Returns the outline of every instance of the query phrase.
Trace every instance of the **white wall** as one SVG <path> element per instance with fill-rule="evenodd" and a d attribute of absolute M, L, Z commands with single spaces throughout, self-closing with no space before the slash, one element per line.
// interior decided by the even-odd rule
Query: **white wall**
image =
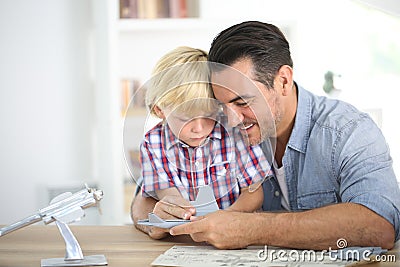
<path fill-rule="evenodd" d="M 400 82 L 400 45 L 398 37 L 392 33 L 400 31 L 400 15 L 398 5 L 394 7 L 394 2 L 390 0 L 379 1 L 365 0 L 350 1 L 346 0 L 328 0 L 324 1 L 306 0 L 304 2 L 312 3 L 316 12 L 312 12 L 304 16 L 297 16 L 296 37 L 291 47 L 294 47 L 295 69 L 296 80 L 307 89 L 319 95 L 325 95 L 322 89 L 324 81 L 324 75 L 329 69 L 342 76 L 335 80 L 335 85 L 342 91 L 335 97 L 348 102 L 360 109 L 374 115 L 371 111 L 378 111 L 382 115 L 379 124 L 390 148 L 394 169 L 400 184 L 400 127 L 397 122 L 398 104 L 400 93 L 397 86 Z M 371 6 L 363 3 L 375 3 Z"/>
<path fill-rule="evenodd" d="M 43 187 L 92 179 L 92 157 L 93 99 L 89 71 L 89 32 L 91 28 L 90 7 L 88 0 L 1 0 L 0 6 L 0 156 L 0 224 L 7 224 L 26 216 L 40 208 L 39 193 Z"/>

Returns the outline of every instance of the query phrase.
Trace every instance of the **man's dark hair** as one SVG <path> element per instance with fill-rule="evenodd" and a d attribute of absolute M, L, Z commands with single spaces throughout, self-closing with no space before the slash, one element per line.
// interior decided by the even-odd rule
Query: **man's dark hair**
<path fill-rule="evenodd" d="M 227 65 L 231 65 L 242 59 L 250 59 L 254 66 L 254 79 L 264 84 L 269 88 L 273 88 L 273 80 L 281 66 L 286 65 L 293 67 L 293 63 L 290 52 L 289 44 L 284 35 L 279 28 L 271 24 L 254 21 L 248 21 L 229 27 L 216 36 L 213 41 L 209 52 L 208 61 Z M 212 71 L 219 71 L 216 64 L 211 64 Z"/>

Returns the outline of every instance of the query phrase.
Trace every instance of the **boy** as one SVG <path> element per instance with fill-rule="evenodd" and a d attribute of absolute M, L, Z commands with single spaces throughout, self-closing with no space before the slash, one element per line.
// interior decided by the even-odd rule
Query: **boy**
<path fill-rule="evenodd" d="M 266 177 L 271 174 L 270 166 L 259 146 L 248 147 L 244 141 L 239 131 L 231 128 L 225 128 L 223 117 L 218 116 L 218 105 L 213 96 L 209 81 L 209 71 L 207 65 L 207 54 L 203 50 L 186 47 L 178 47 L 162 57 L 155 67 L 151 81 L 146 93 L 146 105 L 152 114 L 163 120 L 147 132 L 141 145 L 141 161 L 143 181 L 142 194 L 147 197 L 151 196 L 160 199 L 168 195 L 173 195 L 181 197 L 187 200 L 195 200 L 198 187 L 208 185 L 212 187 L 219 208 L 251 212 L 260 209 L 263 201 L 262 187 L 258 187 Z"/>

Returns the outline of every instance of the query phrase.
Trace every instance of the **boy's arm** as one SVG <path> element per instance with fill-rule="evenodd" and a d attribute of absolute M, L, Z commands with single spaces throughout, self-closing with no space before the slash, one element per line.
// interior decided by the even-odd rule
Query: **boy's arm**
<path fill-rule="evenodd" d="M 137 224 L 138 220 L 147 218 L 148 214 L 154 210 L 157 201 L 151 197 L 143 197 L 140 192 L 133 200 L 131 206 L 131 217 L 135 227 L 140 230 L 147 234 L 154 239 L 160 239 L 168 236 L 168 232 L 164 229 L 147 226 Z"/>
<path fill-rule="evenodd" d="M 260 184 L 255 191 L 250 192 L 249 187 L 243 188 L 241 188 L 241 192 L 238 199 L 226 210 L 236 211 L 249 212 L 253 212 L 259 210 L 262 206 L 264 198 L 263 190 L 261 185 Z"/>
<path fill-rule="evenodd" d="M 237 163 L 237 170 L 240 175 L 238 178 L 239 185 L 241 189 L 241 192 L 237 201 L 228 209 L 230 210 L 250 212 L 253 212 L 261 208 L 264 200 L 264 196 L 262 186 L 263 181 L 273 174 L 269 162 L 265 156 L 263 151 L 260 145 L 248 146 L 241 138 L 240 140 L 241 134 L 235 144 Z"/>

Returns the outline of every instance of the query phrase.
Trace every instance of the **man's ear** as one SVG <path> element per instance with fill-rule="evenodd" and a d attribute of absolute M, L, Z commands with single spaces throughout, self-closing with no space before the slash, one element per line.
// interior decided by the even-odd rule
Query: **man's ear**
<path fill-rule="evenodd" d="M 278 82 L 280 89 L 281 87 L 282 94 L 283 96 L 287 96 L 291 91 L 293 87 L 293 70 L 290 66 L 286 65 L 282 65 L 278 72 Z"/>
<path fill-rule="evenodd" d="M 163 112 L 158 106 L 154 106 L 153 109 L 155 113 L 157 116 L 158 117 L 162 119 L 165 119 L 165 116 Z"/>

